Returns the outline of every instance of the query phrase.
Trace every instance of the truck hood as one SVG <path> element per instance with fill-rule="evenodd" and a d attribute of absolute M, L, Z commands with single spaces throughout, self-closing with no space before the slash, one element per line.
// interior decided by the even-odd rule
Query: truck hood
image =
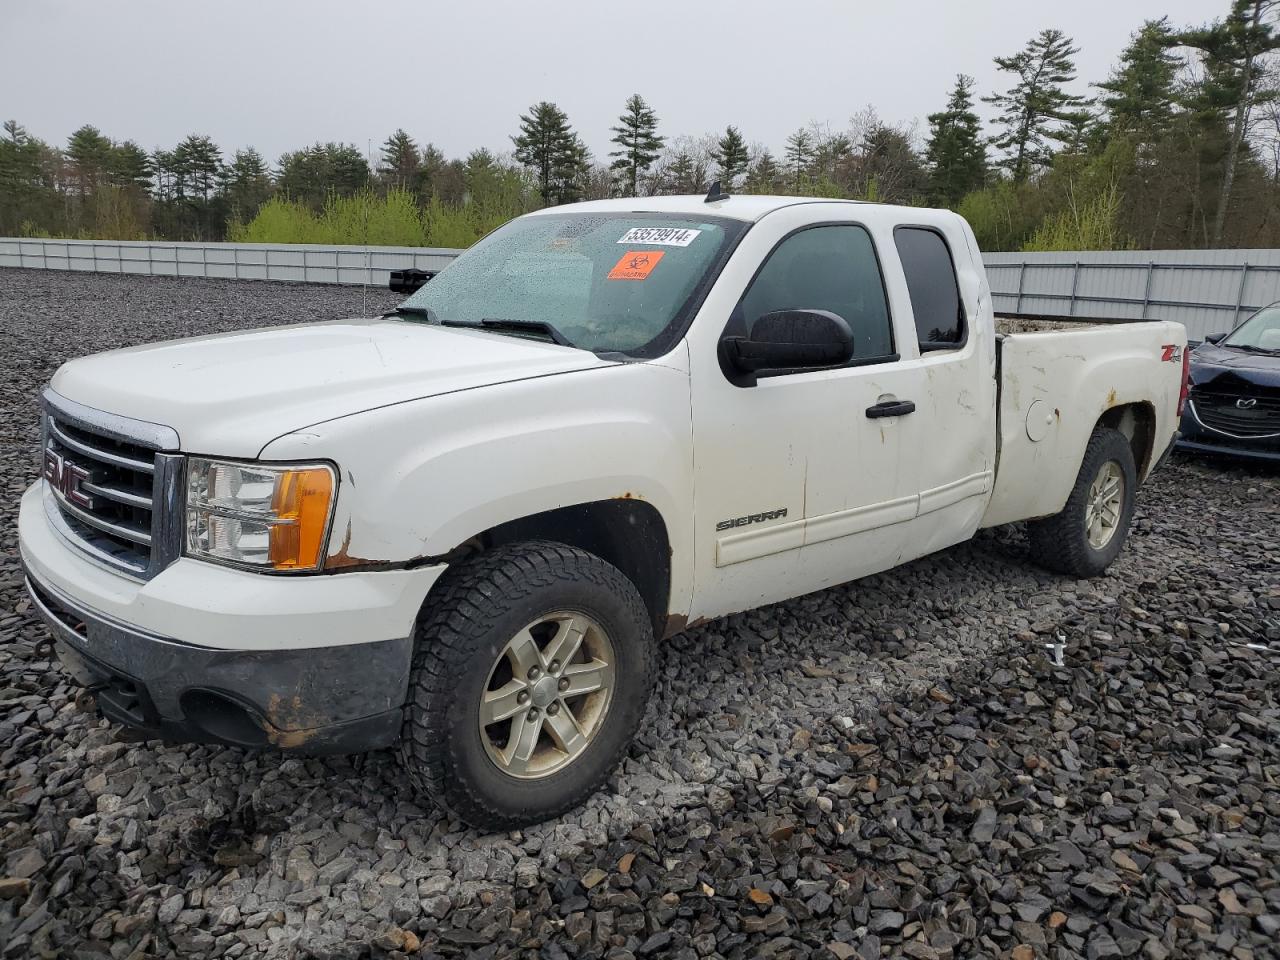
<path fill-rule="evenodd" d="M 172 341 L 113 351 L 70 361 L 55 373 L 51 386 L 67 398 L 117 415 L 168 425 L 178 431 L 182 451 L 252 459 L 271 439 L 313 424 L 391 404 L 502 383 L 615 365 L 585 350 L 491 333 L 434 326 L 390 317 L 297 325 Z"/>

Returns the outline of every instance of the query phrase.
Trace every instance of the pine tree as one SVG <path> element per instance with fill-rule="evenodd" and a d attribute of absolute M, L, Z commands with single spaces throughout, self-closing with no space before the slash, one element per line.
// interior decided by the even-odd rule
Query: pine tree
<path fill-rule="evenodd" d="M 986 178 L 987 164 L 986 148 L 981 135 L 979 118 L 973 110 L 973 78 L 960 73 L 943 112 L 928 115 L 930 132 L 926 147 L 925 160 L 929 173 L 929 194 L 932 203 L 955 207 L 966 194 L 983 186 Z"/>
<path fill-rule="evenodd" d="M 780 186 L 783 181 L 783 172 L 770 153 L 766 148 L 750 167 L 743 188 L 744 192 L 754 194 L 774 194 L 780 192 Z"/>
<path fill-rule="evenodd" d="M 206 203 L 216 190 L 222 165 L 220 150 L 209 136 L 191 134 L 178 144 L 174 152 L 176 165 L 182 176 L 182 193 L 198 197 Z"/>
<path fill-rule="evenodd" d="M 657 158 L 664 144 L 664 138 L 657 134 L 657 119 L 654 112 L 639 94 L 634 94 L 625 102 L 625 111 L 619 119 L 619 125 L 611 128 L 614 135 L 611 141 L 619 146 L 618 150 L 610 152 L 609 156 L 616 158 L 610 166 L 618 175 L 624 186 L 624 196 L 637 196 L 640 177 L 649 169 Z"/>
<path fill-rule="evenodd" d="M 1138 145 L 1153 144 L 1165 134 L 1173 115 L 1176 100 L 1175 81 L 1180 60 L 1168 51 L 1177 42 L 1166 18 L 1146 21 L 1120 55 L 1120 61 L 1107 80 L 1096 85 L 1104 93 L 1100 98 L 1107 135 L 1132 138 Z"/>
<path fill-rule="evenodd" d="M 705 164 L 687 151 L 681 151 L 672 159 L 666 172 L 664 187 L 665 192 L 681 195 L 703 193 L 707 188 L 707 172 Z"/>
<path fill-rule="evenodd" d="M 272 187 L 266 163 L 258 151 L 251 147 L 236 151 L 232 162 L 224 171 L 225 187 L 232 216 L 243 222 L 253 217 L 258 209 L 271 195 Z"/>
<path fill-rule="evenodd" d="M 1247 135 L 1250 111 L 1260 103 L 1275 96 L 1275 91 L 1264 88 L 1265 70 L 1261 58 L 1280 48 L 1280 38 L 1269 18 L 1278 0 L 1232 0 L 1231 11 L 1226 19 L 1200 29 L 1184 31 L 1178 38 L 1179 42 L 1200 51 L 1204 60 L 1205 76 L 1193 107 L 1209 119 L 1224 119 L 1230 127 L 1210 243 L 1215 247 L 1221 245 L 1225 220 L 1241 152 Z"/>
<path fill-rule="evenodd" d="M 397 129 L 383 144 L 381 150 L 381 164 L 377 170 L 385 186 L 390 189 L 416 190 L 420 176 L 419 148 L 414 140 L 402 129 Z"/>
<path fill-rule="evenodd" d="M 84 125 L 73 133 L 68 140 L 67 154 L 73 165 L 79 188 L 79 192 L 82 197 L 90 195 L 106 172 L 110 158 L 112 143 L 93 125 Z"/>
<path fill-rule="evenodd" d="M 998 122 L 1004 130 L 993 139 L 993 144 L 1007 153 L 1003 163 L 1016 183 L 1024 182 L 1036 168 L 1047 164 L 1053 154 L 1046 140 L 1062 138 L 1060 124 L 1077 122 L 1079 109 L 1087 103 L 1086 99 L 1066 92 L 1062 86 L 1075 80 L 1076 74 L 1073 58 L 1079 51 L 1061 31 L 1049 28 L 1030 41 L 1023 50 L 1013 56 L 993 58 L 999 70 L 1017 75 L 1017 82 L 1005 93 L 982 98 L 1001 110 Z"/>
<path fill-rule="evenodd" d="M 127 140 L 112 147 L 108 160 L 108 170 L 112 184 L 134 190 L 137 193 L 147 194 L 151 185 L 152 165 L 150 157 L 137 143 L 131 140 Z"/>
<path fill-rule="evenodd" d="M 535 172 L 539 191 L 544 203 L 551 205 L 566 202 L 576 196 L 575 186 L 585 159 L 586 149 L 570 126 L 566 114 L 553 103 L 543 101 L 534 105 L 527 114 L 520 117 L 520 133 L 512 137 L 515 159 Z"/>
<path fill-rule="evenodd" d="M 717 165 L 717 175 L 723 189 L 726 193 L 733 189 L 737 177 L 746 171 L 749 161 L 749 152 L 743 136 L 736 126 L 729 124 L 724 135 L 718 139 L 716 146 L 711 155 L 711 159 Z"/>
<path fill-rule="evenodd" d="M 847 165 L 854 155 L 854 144 L 845 133 L 820 133 L 814 139 L 813 163 L 810 167 L 810 175 L 820 180 L 826 179 L 830 183 L 835 183 L 840 179 L 841 171 Z"/>
<path fill-rule="evenodd" d="M 800 128 L 787 138 L 786 145 L 785 162 L 793 192 L 797 194 L 804 193 L 809 179 L 814 161 L 814 140 L 808 129 Z"/>

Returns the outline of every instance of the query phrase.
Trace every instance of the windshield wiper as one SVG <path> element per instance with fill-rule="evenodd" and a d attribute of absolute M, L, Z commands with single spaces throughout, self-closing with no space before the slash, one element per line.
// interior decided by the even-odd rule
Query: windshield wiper
<path fill-rule="evenodd" d="M 1259 353 L 1267 355 L 1274 355 L 1280 351 L 1270 348 L 1257 346 L 1250 344 L 1223 344 L 1225 346 L 1250 352 Z"/>
<path fill-rule="evenodd" d="M 575 345 L 552 324 L 546 321 L 536 320 L 497 318 L 485 318 L 477 321 L 446 319 L 439 322 L 444 326 L 490 330 L 497 333 L 508 332 L 515 334 L 528 332 L 542 334 L 545 338 L 558 345 L 571 347 Z"/>

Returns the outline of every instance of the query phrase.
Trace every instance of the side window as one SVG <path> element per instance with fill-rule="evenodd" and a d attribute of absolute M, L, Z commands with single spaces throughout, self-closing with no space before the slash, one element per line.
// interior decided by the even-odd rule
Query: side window
<path fill-rule="evenodd" d="M 893 343 L 887 299 L 873 243 L 865 228 L 851 225 L 830 225 L 807 228 L 788 237 L 775 248 L 752 282 L 735 312 L 735 325 L 747 333 L 761 315 L 784 309 L 816 309 L 829 311 L 842 317 L 849 325 L 854 337 L 854 361 L 893 357 Z"/>
<path fill-rule="evenodd" d="M 962 345 L 966 336 L 963 307 L 960 297 L 954 265 L 948 248 L 940 233 L 924 228 L 900 227 L 895 230 L 895 241 L 907 282 L 919 343 L 926 349 L 946 349 Z"/>

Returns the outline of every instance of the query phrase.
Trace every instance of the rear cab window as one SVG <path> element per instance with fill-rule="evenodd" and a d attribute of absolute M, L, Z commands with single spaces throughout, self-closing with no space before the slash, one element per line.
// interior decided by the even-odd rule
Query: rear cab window
<path fill-rule="evenodd" d="M 964 345 L 967 337 L 967 326 L 954 263 L 949 247 L 939 231 L 926 227 L 900 226 L 894 229 L 895 243 L 906 279 L 919 345 L 922 352 L 935 350 L 956 349 Z"/>

